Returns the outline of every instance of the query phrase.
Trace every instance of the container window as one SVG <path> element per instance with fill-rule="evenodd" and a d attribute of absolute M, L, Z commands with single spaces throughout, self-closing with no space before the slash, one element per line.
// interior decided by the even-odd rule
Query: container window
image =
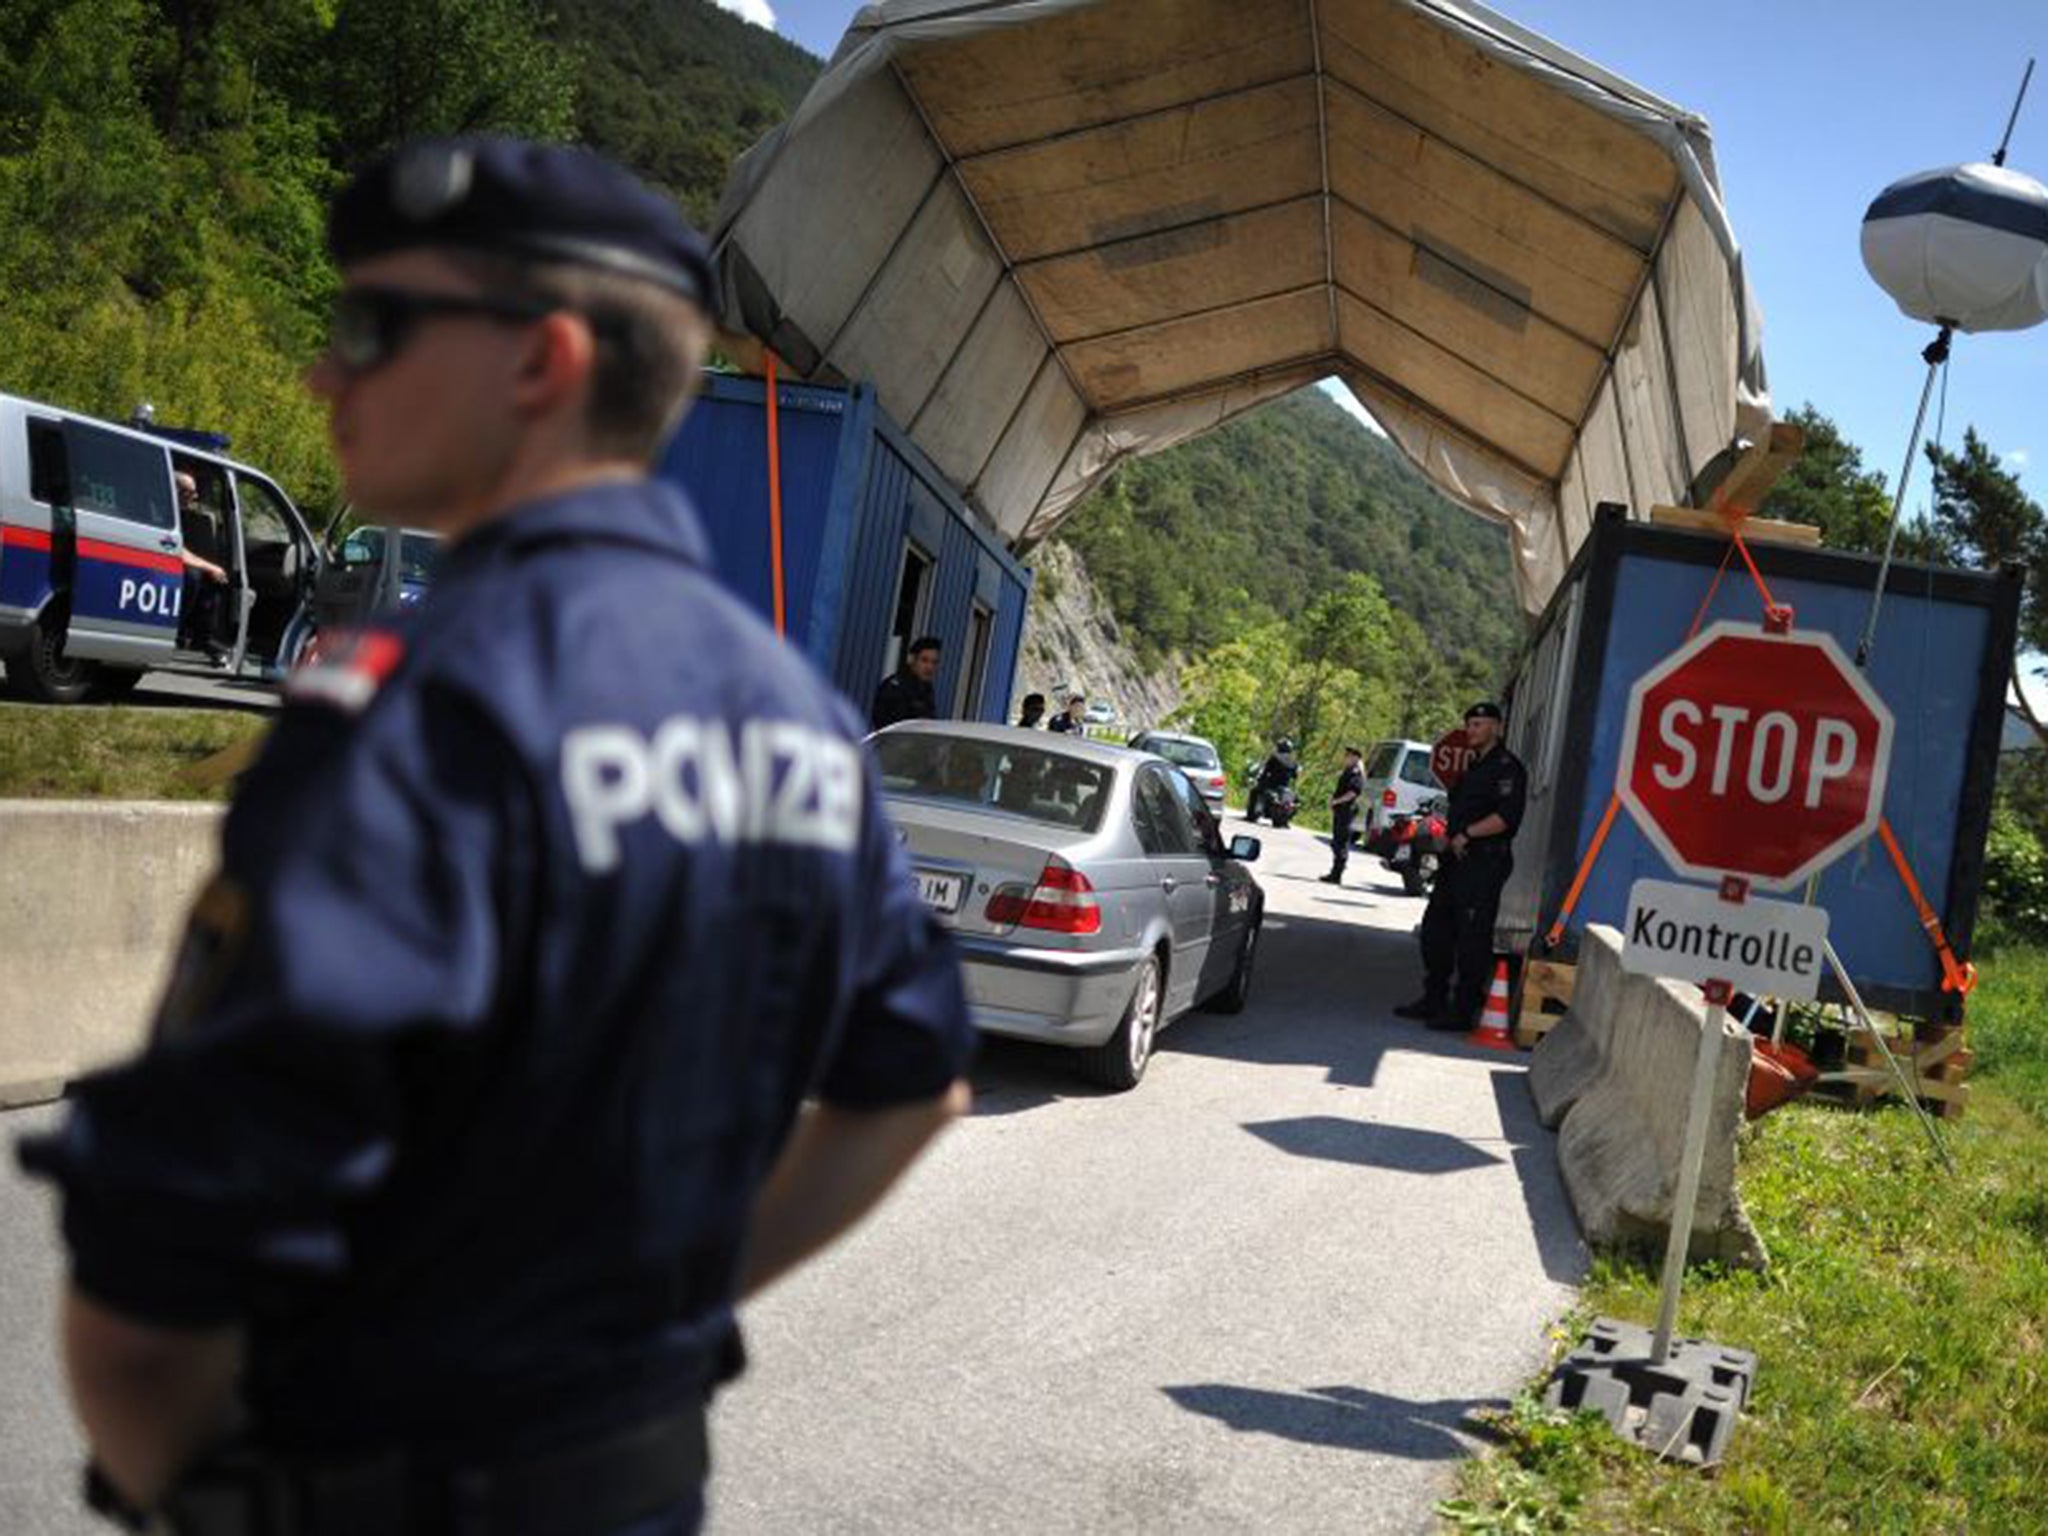
<path fill-rule="evenodd" d="M 974 720 L 981 718 L 993 622 L 992 612 L 984 605 L 977 601 L 971 610 L 967 652 L 958 683 L 954 714 L 956 718 Z"/>
<path fill-rule="evenodd" d="M 901 667 L 906 657 L 909 644 L 923 632 L 934 563 L 933 558 L 913 542 L 906 541 L 891 629 L 888 670 L 893 671 Z"/>

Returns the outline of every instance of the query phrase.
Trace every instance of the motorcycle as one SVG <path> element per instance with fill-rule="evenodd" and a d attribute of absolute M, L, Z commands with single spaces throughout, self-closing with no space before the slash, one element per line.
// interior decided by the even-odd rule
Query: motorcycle
<path fill-rule="evenodd" d="M 1290 783 L 1272 783 L 1265 777 L 1262 764 L 1247 764 L 1246 776 L 1251 782 L 1245 814 L 1246 821 L 1255 822 L 1262 816 L 1266 817 L 1276 829 L 1287 827 L 1300 808 L 1298 795 Z"/>
<path fill-rule="evenodd" d="M 1422 896 L 1432 889 L 1448 849 L 1447 798 L 1438 796 L 1422 803 L 1414 813 L 1393 817 L 1373 838 L 1367 850 L 1380 855 L 1383 868 L 1399 875 L 1407 895 Z"/>

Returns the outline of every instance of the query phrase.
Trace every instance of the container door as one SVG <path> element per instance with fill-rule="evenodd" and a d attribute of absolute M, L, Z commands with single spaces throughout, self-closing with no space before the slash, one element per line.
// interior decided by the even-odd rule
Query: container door
<path fill-rule="evenodd" d="M 168 447 L 69 418 L 63 427 L 68 466 L 73 574 L 66 653 L 73 657 L 142 667 L 168 661 L 176 645 L 183 594 L 181 547 Z M 60 511 L 57 538 L 64 537 Z"/>

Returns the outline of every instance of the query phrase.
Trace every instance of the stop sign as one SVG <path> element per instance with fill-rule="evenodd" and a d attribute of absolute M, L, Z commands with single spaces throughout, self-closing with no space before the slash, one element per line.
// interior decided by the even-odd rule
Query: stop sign
<path fill-rule="evenodd" d="M 1451 729 L 1438 738 L 1433 746 L 1430 759 L 1431 772 L 1447 790 L 1455 789 L 1477 754 L 1461 726 Z"/>
<path fill-rule="evenodd" d="M 1708 879 L 1735 873 L 1767 887 L 1794 886 L 1873 833 L 1881 816 L 1893 726 L 1890 711 L 1830 637 L 1817 631 L 1775 635 L 1750 625 L 1725 622 L 1710 627 L 1638 680 L 1630 693 L 1617 791 L 1653 843 L 1678 873 Z"/>

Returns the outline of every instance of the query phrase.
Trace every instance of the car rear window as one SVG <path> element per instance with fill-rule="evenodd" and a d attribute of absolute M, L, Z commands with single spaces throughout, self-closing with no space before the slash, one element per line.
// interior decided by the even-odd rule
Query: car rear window
<path fill-rule="evenodd" d="M 1392 774 L 1397 755 L 1401 749 L 1399 743 L 1382 743 L 1374 748 L 1366 766 L 1365 775 L 1369 779 L 1380 780 L 1389 778 Z"/>
<path fill-rule="evenodd" d="M 1430 753 L 1417 750 L 1409 753 L 1402 763 L 1400 775 L 1404 782 L 1414 785 L 1433 788 L 1439 786 L 1430 765 Z"/>
<path fill-rule="evenodd" d="M 907 799 L 980 808 L 1063 828 L 1093 833 L 1100 827 L 1107 805 L 1113 770 L 1056 752 L 999 742 L 921 732 L 892 732 L 879 735 L 873 740 L 884 794 Z"/>
<path fill-rule="evenodd" d="M 1148 750 L 1183 768 L 1217 769 L 1221 764 L 1213 747 L 1203 742 L 1155 738 L 1151 738 L 1146 743 Z"/>

